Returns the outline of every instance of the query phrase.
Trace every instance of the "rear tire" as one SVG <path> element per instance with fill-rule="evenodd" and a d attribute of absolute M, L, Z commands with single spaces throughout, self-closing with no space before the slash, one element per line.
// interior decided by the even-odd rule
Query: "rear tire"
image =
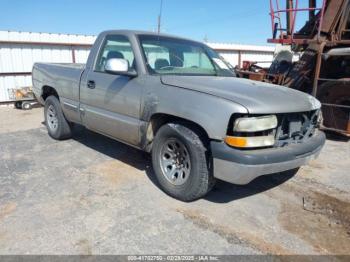
<path fill-rule="evenodd" d="M 46 99 L 45 104 L 44 112 L 45 120 L 45 124 L 48 130 L 48 134 L 53 138 L 57 140 L 61 140 L 70 138 L 71 136 L 71 128 L 63 113 L 59 100 L 54 96 L 50 96 Z"/>
<path fill-rule="evenodd" d="M 154 138 L 152 152 L 152 162 L 156 177 L 163 191 L 173 197 L 183 201 L 192 201 L 202 197 L 208 193 L 216 183 L 211 171 L 211 158 L 203 140 L 195 129 L 178 123 L 170 123 L 161 127 Z"/>

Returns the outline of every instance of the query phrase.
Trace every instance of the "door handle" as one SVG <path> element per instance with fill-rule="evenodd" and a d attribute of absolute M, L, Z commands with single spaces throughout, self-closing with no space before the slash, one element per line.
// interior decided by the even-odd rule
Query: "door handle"
<path fill-rule="evenodd" d="M 87 85 L 88 88 L 93 89 L 95 88 L 95 81 L 91 80 L 88 80 Z"/>

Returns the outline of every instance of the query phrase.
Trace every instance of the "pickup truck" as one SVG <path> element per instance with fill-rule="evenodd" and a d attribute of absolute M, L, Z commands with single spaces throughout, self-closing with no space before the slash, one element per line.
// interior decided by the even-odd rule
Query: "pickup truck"
<path fill-rule="evenodd" d="M 102 32 L 97 38 L 91 50 L 86 64 L 56 64 L 38 63 L 34 64 L 32 75 L 34 92 L 40 103 L 44 105 L 45 124 L 51 137 L 60 140 L 71 137 L 72 124 L 77 123 L 89 129 L 147 152 L 151 153 L 154 172 L 162 190 L 174 197 L 183 201 L 191 201 L 202 197 L 211 190 L 217 178 L 231 183 L 243 185 L 260 176 L 298 168 L 317 156 L 325 142 L 325 134 L 317 129 L 321 118 L 319 101 L 304 93 L 284 87 L 237 78 L 231 66 L 214 51 L 202 43 L 178 37 L 141 31 L 116 30 Z"/>

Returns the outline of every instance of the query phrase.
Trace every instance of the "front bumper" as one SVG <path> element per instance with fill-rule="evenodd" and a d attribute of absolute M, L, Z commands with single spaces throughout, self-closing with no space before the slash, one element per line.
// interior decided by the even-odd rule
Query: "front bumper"
<path fill-rule="evenodd" d="M 325 134 L 319 130 L 314 136 L 298 144 L 293 144 L 279 148 L 260 149 L 252 150 L 240 150 L 230 147 L 222 142 L 211 142 L 211 147 L 214 165 L 214 177 L 235 184 L 243 185 L 248 183 L 259 176 L 276 173 L 296 168 L 306 164 L 312 159 L 316 158 L 319 154 L 325 142 Z"/>

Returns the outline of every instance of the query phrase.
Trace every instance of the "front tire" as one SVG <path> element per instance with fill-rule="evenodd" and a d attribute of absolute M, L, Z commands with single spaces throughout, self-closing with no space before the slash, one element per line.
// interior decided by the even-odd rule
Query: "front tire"
<path fill-rule="evenodd" d="M 45 122 L 46 128 L 47 126 L 48 133 L 51 137 L 57 140 L 61 140 L 70 138 L 71 136 L 71 128 L 63 113 L 59 100 L 54 96 L 49 96 L 45 101 L 45 106 L 44 110 Z"/>
<path fill-rule="evenodd" d="M 152 151 L 152 162 L 156 177 L 162 189 L 168 194 L 173 197 L 183 201 L 192 201 L 202 197 L 210 191 L 214 185 L 215 181 L 211 171 L 211 158 L 203 139 L 195 129 L 178 123 L 170 123 L 161 127 L 158 131 L 154 139 Z"/>

